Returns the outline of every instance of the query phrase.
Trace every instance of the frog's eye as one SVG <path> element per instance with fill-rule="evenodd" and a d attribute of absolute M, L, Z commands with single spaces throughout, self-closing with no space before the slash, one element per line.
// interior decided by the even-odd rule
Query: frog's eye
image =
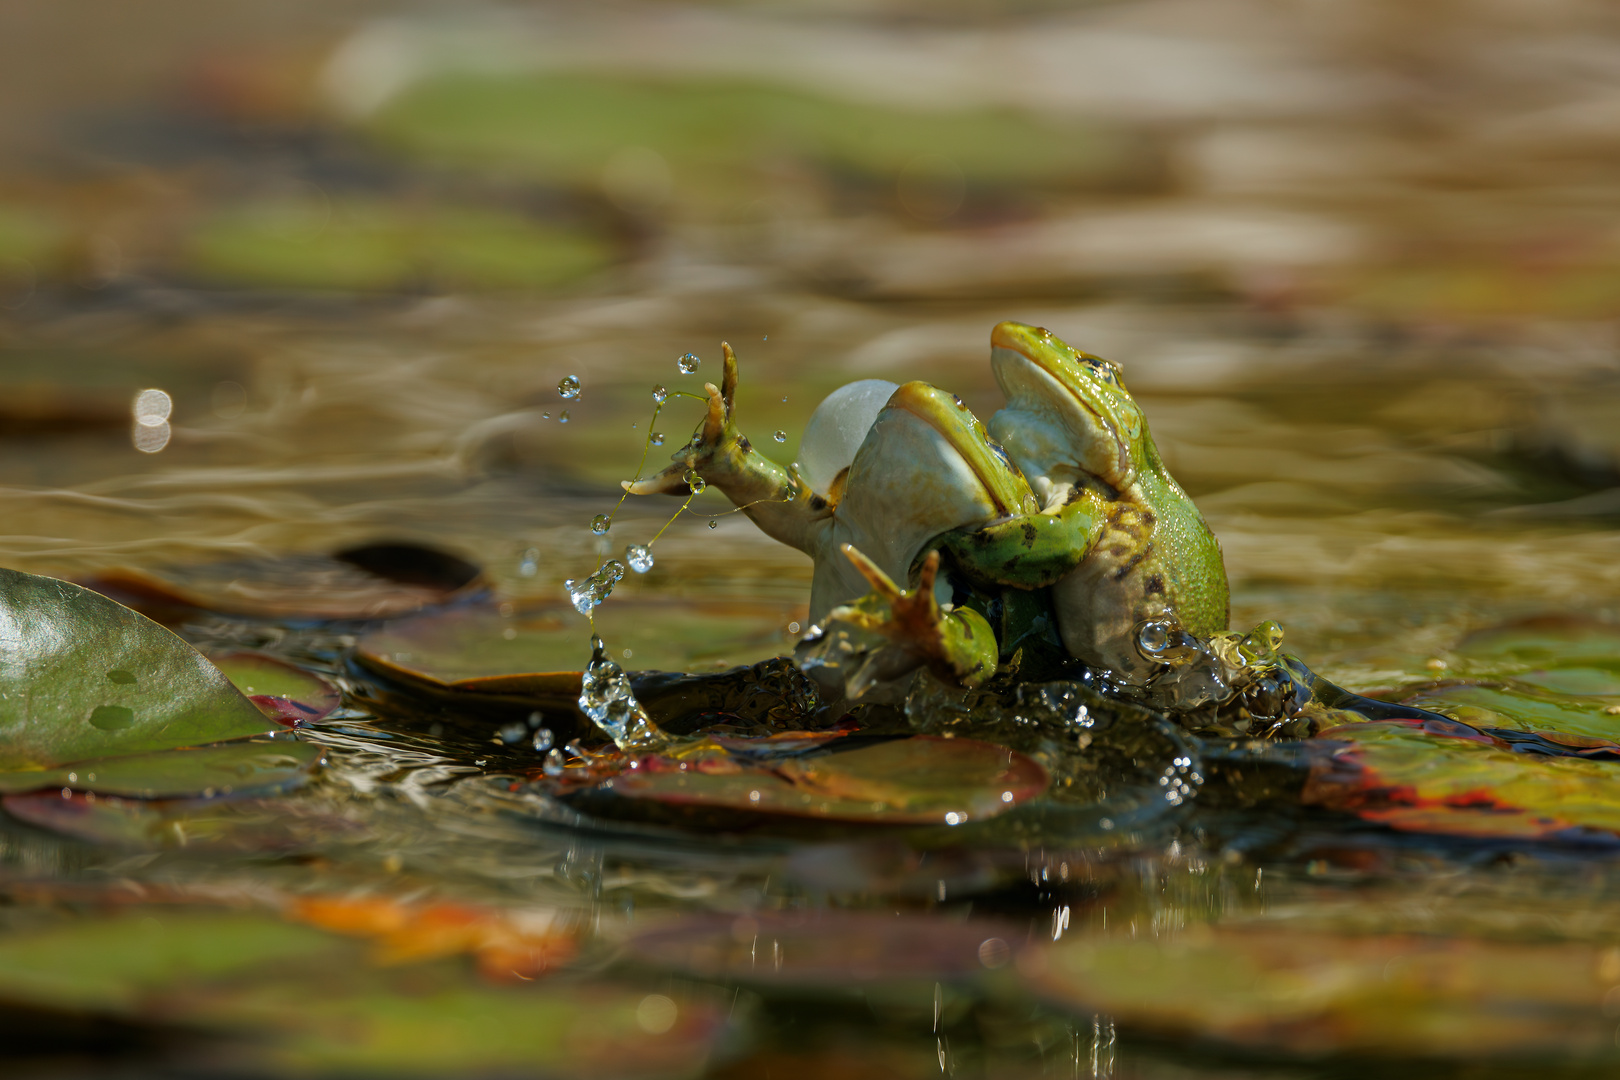
<path fill-rule="evenodd" d="M 1099 379 L 1113 388 L 1123 390 L 1123 385 L 1120 368 L 1113 362 L 1099 358 L 1087 356 L 1084 361 Z"/>

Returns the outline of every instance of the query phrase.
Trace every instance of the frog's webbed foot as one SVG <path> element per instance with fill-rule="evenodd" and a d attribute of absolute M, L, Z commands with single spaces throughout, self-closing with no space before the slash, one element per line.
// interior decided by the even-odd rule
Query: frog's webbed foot
<path fill-rule="evenodd" d="M 685 475 L 693 470 L 708 483 L 724 484 L 729 471 L 737 471 L 748 452 L 749 443 L 737 430 L 734 418 L 734 397 L 739 374 L 734 352 L 727 343 L 722 343 L 723 361 L 722 385 L 704 384 L 708 396 L 707 411 L 699 434 L 674 454 L 672 464 L 656 475 L 637 481 L 625 481 L 620 484 L 629 493 L 639 495 L 664 493 L 684 496 L 692 492 Z"/>
<path fill-rule="evenodd" d="M 921 562 L 916 587 L 902 591 L 884 571 L 851 544 L 844 544 L 840 549 L 873 588 L 873 592 L 830 613 L 828 622 L 842 622 L 887 638 L 889 642 L 867 665 L 891 677 L 923 663 L 940 678 L 971 688 L 987 680 L 997 669 L 998 644 L 986 620 L 969 608 L 942 609 L 935 597 L 935 585 L 940 562 L 939 552 L 931 550 Z"/>

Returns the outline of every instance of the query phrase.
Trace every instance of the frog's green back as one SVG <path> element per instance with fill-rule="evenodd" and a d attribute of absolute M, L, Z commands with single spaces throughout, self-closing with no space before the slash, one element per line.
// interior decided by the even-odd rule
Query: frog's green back
<path fill-rule="evenodd" d="M 1195 504 L 1169 473 L 1146 429 L 1142 435 L 1146 466 L 1138 476 L 1147 504 L 1153 508 L 1157 519 L 1153 544 L 1159 551 L 1161 571 L 1167 573 L 1170 598 L 1187 630 L 1204 637 L 1227 628 L 1229 620 L 1229 588 L 1220 546 Z"/>

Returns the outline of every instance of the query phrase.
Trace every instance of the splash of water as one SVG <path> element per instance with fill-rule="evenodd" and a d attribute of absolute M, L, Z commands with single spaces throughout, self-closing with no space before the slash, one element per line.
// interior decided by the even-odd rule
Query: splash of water
<path fill-rule="evenodd" d="M 657 749 L 667 744 L 670 740 L 656 725 L 636 699 L 628 677 L 620 666 L 607 656 L 604 644 L 599 636 L 592 635 L 593 656 L 582 680 L 582 688 L 578 703 L 582 711 L 624 751 L 647 751 Z"/>
<path fill-rule="evenodd" d="M 625 566 L 618 559 L 608 559 L 595 572 L 583 579 L 565 579 L 564 585 L 572 603 L 580 613 L 587 616 L 611 594 L 613 588 L 625 575 Z"/>

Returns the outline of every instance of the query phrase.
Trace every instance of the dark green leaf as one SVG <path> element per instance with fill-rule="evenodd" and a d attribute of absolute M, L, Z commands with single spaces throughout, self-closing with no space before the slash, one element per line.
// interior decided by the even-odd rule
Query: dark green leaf
<path fill-rule="evenodd" d="M 0 568 L 0 769 L 11 771 L 46 768 L 87 759 L 210 743 L 261 733 L 274 725 L 217 668 L 169 630 L 101 595 L 60 580 Z"/>

